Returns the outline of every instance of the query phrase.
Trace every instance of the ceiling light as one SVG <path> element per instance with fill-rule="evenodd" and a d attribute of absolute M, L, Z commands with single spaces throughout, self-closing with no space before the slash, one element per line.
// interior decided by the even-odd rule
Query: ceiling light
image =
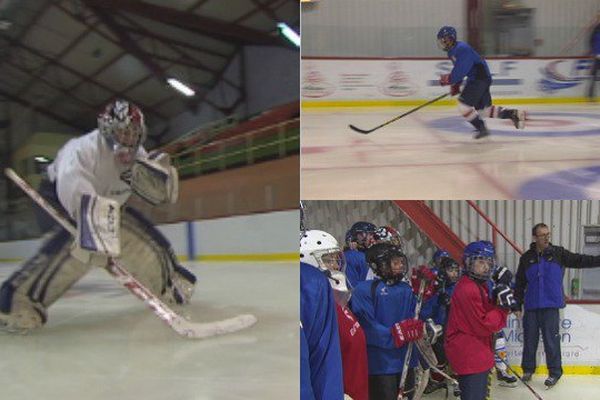
<path fill-rule="evenodd" d="M 49 159 L 44 156 L 35 156 L 34 159 L 36 162 L 41 163 L 49 163 L 50 161 Z"/>
<path fill-rule="evenodd" d="M 195 91 L 188 86 L 176 79 L 172 78 L 168 78 L 167 80 L 168 84 L 178 91 L 186 96 L 190 97 L 195 95 Z"/>
<path fill-rule="evenodd" d="M 282 22 L 281 22 L 277 24 L 277 26 L 281 34 L 287 39 L 291 42 L 298 47 L 300 47 L 300 36 L 291 28 L 286 24 Z"/>

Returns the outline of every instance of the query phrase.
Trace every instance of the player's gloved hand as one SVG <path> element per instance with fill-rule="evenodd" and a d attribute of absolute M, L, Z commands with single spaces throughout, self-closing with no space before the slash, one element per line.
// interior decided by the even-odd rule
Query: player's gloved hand
<path fill-rule="evenodd" d="M 391 327 L 391 331 L 394 341 L 395 346 L 399 348 L 403 346 L 407 343 L 412 342 L 418 340 L 423 337 L 423 329 L 424 325 L 423 321 L 416 319 L 408 319 L 396 323 Z"/>
<path fill-rule="evenodd" d="M 455 84 L 451 85 L 450 91 L 450 95 L 453 96 L 454 96 L 460 93 L 460 83 Z"/>
<path fill-rule="evenodd" d="M 497 305 L 503 308 L 511 309 L 512 310 L 517 309 L 518 305 L 514 296 L 513 290 L 505 284 L 500 283 L 495 286 L 492 292 L 493 296 L 496 301 Z"/>
<path fill-rule="evenodd" d="M 450 74 L 444 74 L 440 76 L 440 80 L 439 81 L 441 86 L 445 86 L 450 85 Z"/>
<path fill-rule="evenodd" d="M 509 286 L 510 286 L 512 281 L 513 275 L 511 271 L 507 268 L 503 266 L 496 268 L 492 276 L 492 281 L 496 284 L 503 284 Z"/>
<path fill-rule="evenodd" d="M 434 296 L 438 288 L 439 283 L 436 275 L 429 267 L 422 265 L 417 268 L 413 268 L 411 275 L 411 285 L 415 294 L 418 295 L 420 286 L 421 280 L 425 280 L 425 288 L 423 294 L 423 300 L 425 301 L 429 299 Z"/>
<path fill-rule="evenodd" d="M 438 304 L 441 306 L 446 306 L 446 307 L 450 305 L 451 296 L 448 293 L 444 292 L 440 292 L 438 298 Z"/>

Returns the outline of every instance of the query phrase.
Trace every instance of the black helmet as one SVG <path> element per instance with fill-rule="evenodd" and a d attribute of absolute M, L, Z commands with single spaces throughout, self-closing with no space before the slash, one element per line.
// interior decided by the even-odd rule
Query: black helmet
<path fill-rule="evenodd" d="M 377 243 L 366 250 L 366 259 L 370 267 L 386 284 L 391 285 L 400 282 L 406 274 L 408 270 L 408 261 L 405 255 L 399 247 L 388 243 Z M 401 266 L 400 271 L 394 271 L 392 267 L 392 260 L 399 259 L 401 260 Z"/>

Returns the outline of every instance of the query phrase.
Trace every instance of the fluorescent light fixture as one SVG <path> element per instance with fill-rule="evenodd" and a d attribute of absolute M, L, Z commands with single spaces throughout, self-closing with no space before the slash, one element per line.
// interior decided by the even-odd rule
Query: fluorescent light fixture
<path fill-rule="evenodd" d="M 277 25 L 282 35 L 295 45 L 300 48 L 300 35 L 299 35 L 291 28 L 286 24 L 282 22 L 281 22 L 277 24 Z"/>
<path fill-rule="evenodd" d="M 195 95 L 195 91 L 183 83 L 176 79 L 172 78 L 168 78 L 167 80 L 168 84 L 178 91 L 186 96 L 190 97 Z"/>
<path fill-rule="evenodd" d="M 49 163 L 50 161 L 49 159 L 44 156 L 35 156 L 34 159 L 36 162 L 43 163 Z"/>

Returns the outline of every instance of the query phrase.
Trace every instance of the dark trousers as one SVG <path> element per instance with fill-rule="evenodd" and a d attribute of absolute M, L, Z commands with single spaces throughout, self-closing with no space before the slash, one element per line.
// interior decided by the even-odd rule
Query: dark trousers
<path fill-rule="evenodd" d="M 473 80 L 467 82 L 462 91 L 459 97 L 459 101 L 465 104 L 473 107 L 477 110 L 482 110 L 492 105 L 492 100 L 490 90 L 491 80 Z"/>
<path fill-rule="evenodd" d="M 396 374 L 384 375 L 369 375 L 369 400 L 397 400 L 399 391 L 399 386 L 401 378 L 401 373 Z M 414 369 L 410 368 L 408 371 L 404 389 L 409 395 L 409 399 L 413 399 L 415 379 Z"/>
<path fill-rule="evenodd" d="M 537 365 L 536 360 L 536 351 L 538 346 L 540 331 L 542 335 L 547 366 L 551 376 L 562 376 L 562 370 L 559 327 L 559 309 L 555 308 L 543 308 L 545 309 L 526 310 L 523 317 L 523 323 L 524 339 L 522 363 L 523 371 L 533 373 Z"/>
<path fill-rule="evenodd" d="M 460 400 L 485 400 L 490 398 L 491 376 L 489 370 L 481 373 L 466 375 L 462 375 L 458 376 L 458 380 L 461 393 Z"/>
<path fill-rule="evenodd" d="M 594 95 L 595 89 L 597 76 L 599 71 L 600 71 L 600 59 L 596 58 L 592 67 L 591 75 L 588 93 L 588 97 L 591 99 L 595 99 L 595 93 Z"/>
<path fill-rule="evenodd" d="M 52 206 L 63 216 L 72 222 L 67 212 L 60 203 L 56 190 L 56 185 L 54 182 L 50 182 L 45 176 L 42 180 L 38 189 L 38 193 Z M 56 226 L 59 225 L 53 217 L 48 214 L 48 212 L 36 204 L 34 204 L 34 211 L 36 219 L 42 233 L 46 233 Z"/>

